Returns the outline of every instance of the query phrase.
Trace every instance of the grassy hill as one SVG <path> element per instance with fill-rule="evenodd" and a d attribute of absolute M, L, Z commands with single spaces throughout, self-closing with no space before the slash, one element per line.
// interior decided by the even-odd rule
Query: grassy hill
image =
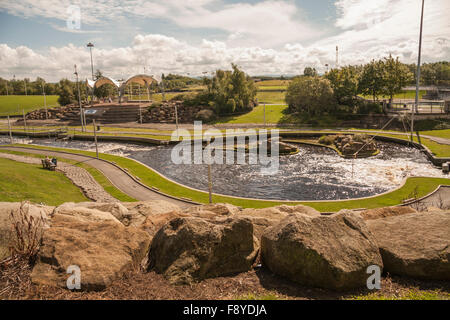
<path fill-rule="evenodd" d="M 15 115 L 22 114 L 23 110 L 27 113 L 34 110 L 39 109 L 44 107 L 44 96 L 40 95 L 29 96 L 19 95 L 10 95 L 6 96 L 0 96 L 0 115 Z M 47 107 L 59 105 L 57 101 L 58 97 L 57 95 L 46 96 Z"/>

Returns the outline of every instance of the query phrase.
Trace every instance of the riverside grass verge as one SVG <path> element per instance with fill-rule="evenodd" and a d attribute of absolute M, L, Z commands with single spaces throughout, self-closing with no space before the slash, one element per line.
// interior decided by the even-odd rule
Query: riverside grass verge
<path fill-rule="evenodd" d="M 58 157 L 60 161 L 83 168 L 90 173 L 95 180 L 102 186 L 105 191 L 118 200 L 124 202 L 137 202 L 137 200 L 129 196 L 118 189 L 98 170 L 87 164 L 79 162 L 66 158 Z M 12 154 L 29 157 L 38 158 L 42 158 L 42 155 L 31 153 L 1 149 L 0 148 L 0 153 L 5 153 Z M 63 203 L 68 201 L 64 201 Z"/>
<path fill-rule="evenodd" d="M 300 204 L 312 207 L 321 212 L 334 212 L 344 209 L 373 208 L 393 206 L 401 204 L 405 199 L 410 199 L 414 196 L 420 198 L 429 194 L 435 190 L 441 185 L 450 185 L 450 179 L 442 178 L 411 177 L 407 179 L 403 186 L 391 192 L 370 198 L 338 201 L 325 201 L 321 202 L 307 201 L 290 202 L 280 201 L 268 201 L 238 198 L 213 194 L 213 203 L 228 203 L 245 208 L 264 208 L 282 205 L 296 205 Z M 208 193 L 192 189 L 178 184 L 165 178 L 156 172 L 146 166 L 131 159 L 118 156 L 100 153 L 100 158 L 114 163 L 140 179 L 142 183 L 150 187 L 158 188 L 160 192 L 179 198 L 186 198 L 199 203 L 209 203 L 209 198 Z M 14 144 L 8 146 L 66 152 L 95 157 L 95 152 L 71 149 Z"/>
<path fill-rule="evenodd" d="M 19 162 L 8 159 L 0 158 L 0 201 L 7 202 L 20 202 L 25 200 L 36 203 L 43 203 L 47 205 L 59 205 L 65 202 L 81 202 L 90 201 L 83 194 L 79 188 L 72 184 L 72 182 L 60 172 L 45 170 L 39 165 L 29 164 Z"/>

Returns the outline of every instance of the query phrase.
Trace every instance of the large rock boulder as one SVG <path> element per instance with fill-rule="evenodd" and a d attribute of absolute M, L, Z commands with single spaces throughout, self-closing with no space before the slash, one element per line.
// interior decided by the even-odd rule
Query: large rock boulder
<path fill-rule="evenodd" d="M 81 290 L 101 290 L 107 287 L 114 280 L 122 276 L 124 272 L 138 267 L 147 254 L 150 243 L 150 238 L 145 231 L 132 227 L 126 227 L 112 220 L 92 221 L 74 216 L 63 214 L 55 214 L 52 220 L 52 225 L 44 234 L 36 265 L 33 270 L 31 276 L 33 283 L 44 285 L 66 287 L 66 281 L 70 275 L 66 273 L 69 266 L 78 266 L 81 271 Z"/>
<path fill-rule="evenodd" d="M 54 214 L 69 216 L 74 217 L 79 220 L 86 222 L 102 222 L 107 221 L 120 224 L 120 222 L 112 213 L 105 211 L 99 210 L 93 206 L 90 208 L 88 203 L 65 203 L 54 209 Z"/>
<path fill-rule="evenodd" d="M 372 265 L 382 266 L 382 260 L 374 237 L 368 230 L 363 220 L 355 215 L 343 213 L 330 216 L 313 217 L 299 214 L 289 216 L 275 226 L 268 228 L 262 237 L 261 248 L 263 263 L 274 273 L 285 277 L 300 284 L 339 290 L 357 288 L 365 285 L 368 277 L 367 268 Z"/>
<path fill-rule="evenodd" d="M 240 217 L 244 217 L 250 219 L 254 226 L 254 233 L 256 237 L 260 240 L 262 235 L 267 228 L 274 225 L 278 224 L 280 221 L 289 216 L 298 214 L 311 216 L 314 217 L 320 216 L 320 212 L 310 207 L 299 205 L 295 206 L 281 205 L 281 206 L 259 209 L 253 209 L 249 208 L 242 210 L 239 214 Z"/>
<path fill-rule="evenodd" d="M 193 206 L 188 208 L 184 210 L 184 213 L 188 214 L 192 216 L 204 218 L 208 219 L 212 219 L 216 217 L 231 216 L 237 214 L 241 212 L 240 208 L 230 204 L 223 204 L 217 203 L 219 204 L 209 204 L 197 206 Z"/>
<path fill-rule="evenodd" d="M 417 211 L 410 207 L 407 206 L 403 207 L 392 207 L 380 208 L 365 210 L 361 212 L 360 213 L 364 220 L 372 220 L 389 217 L 403 215 L 407 214 L 416 213 Z"/>
<path fill-rule="evenodd" d="M 141 224 L 140 228 L 144 230 L 149 234 L 152 239 L 158 231 L 166 224 L 172 220 L 178 218 L 185 217 L 189 217 L 189 215 L 185 213 L 177 211 L 171 211 L 171 212 L 159 214 L 156 214 L 148 216 L 145 221 Z"/>
<path fill-rule="evenodd" d="M 205 122 L 209 122 L 215 119 L 216 117 L 214 111 L 210 109 L 204 109 L 197 112 L 195 116 L 196 120 L 200 120 Z"/>
<path fill-rule="evenodd" d="M 378 242 L 384 265 L 386 271 L 392 274 L 422 279 L 450 280 L 450 212 L 437 211 L 433 212 L 417 213 L 390 217 L 383 219 L 373 220 L 367 221 L 368 227 Z"/>
<path fill-rule="evenodd" d="M 123 205 L 128 211 L 127 215 L 125 219 L 121 220 L 125 225 L 138 227 L 146 220 L 148 216 L 164 214 L 176 211 L 177 212 L 181 211 L 180 207 L 170 202 L 162 200 L 153 200 L 149 201 L 145 201 L 133 203 L 123 203 Z"/>
<path fill-rule="evenodd" d="M 249 220 L 240 218 L 224 218 L 207 221 L 200 218 L 191 217 L 187 218 L 179 218 L 172 220 L 161 229 L 157 233 L 153 239 L 149 255 L 149 268 L 163 274 L 171 282 L 175 284 L 189 283 L 207 278 L 229 275 L 250 270 L 259 248 L 258 240 L 253 236 L 253 225 Z"/>

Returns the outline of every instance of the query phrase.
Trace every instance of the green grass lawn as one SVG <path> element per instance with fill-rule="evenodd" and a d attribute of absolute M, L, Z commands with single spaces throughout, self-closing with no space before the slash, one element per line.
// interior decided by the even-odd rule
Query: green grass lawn
<path fill-rule="evenodd" d="M 85 163 L 79 162 L 70 159 L 60 158 L 59 157 L 59 161 L 63 161 L 63 162 L 78 166 L 88 171 L 93 177 L 105 190 L 107 192 L 112 196 L 117 199 L 123 202 L 136 202 L 137 200 L 129 196 L 122 192 L 113 185 L 103 174 L 103 173 L 91 166 Z M 38 158 L 42 158 L 42 155 L 35 154 L 31 153 L 21 152 L 8 150 L 4 150 L 0 149 L 0 153 L 14 154 L 29 157 Z"/>
<path fill-rule="evenodd" d="M 78 187 L 74 186 L 70 180 L 61 173 L 56 171 L 51 171 L 45 170 L 39 165 L 26 164 L 7 159 L 0 158 L 0 201 L 7 202 L 18 202 L 27 200 L 36 203 L 43 203 L 47 205 L 59 205 L 65 202 L 80 202 L 89 201 L 83 194 Z"/>
<path fill-rule="evenodd" d="M 15 115 L 22 114 L 24 109 L 26 113 L 34 110 L 39 109 L 44 107 L 44 96 L 40 96 L 36 95 L 35 96 L 15 95 L 10 95 L 6 96 L 0 96 L 0 115 Z M 46 96 L 46 102 L 48 107 L 53 106 L 57 106 L 59 105 L 57 101 L 58 95 L 52 95 L 50 96 Z"/>
<path fill-rule="evenodd" d="M 287 86 L 259 86 L 258 89 L 258 91 L 285 91 L 287 90 Z"/>
<path fill-rule="evenodd" d="M 282 86 L 286 87 L 290 84 L 291 80 L 266 80 L 264 81 L 257 82 L 254 84 L 258 87 L 275 86 Z"/>
<path fill-rule="evenodd" d="M 216 122 L 216 124 L 223 124 L 227 123 L 232 124 L 244 124 L 251 123 L 264 124 L 264 106 L 260 104 L 259 106 L 255 107 L 252 111 L 248 113 L 243 115 L 226 117 L 221 119 Z M 270 123 L 275 124 L 279 122 L 284 116 L 283 112 L 288 106 L 276 105 L 266 105 L 266 123 Z"/>
<path fill-rule="evenodd" d="M 256 96 L 260 105 L 261 103 L 276 104 L 285 104 L 285 92 L 273 91 L 258 91 Z"/>
<path fill-rule="evenodd" d="M 414 90 L 410 90 L 408 91 L 402 91 L 402 92 L 395 95 L 394 94 L 394 99 L 415 99 L 416 91 Z M 428 92 L 427 91 L 421 90 L 419 93 L 419 99 L 422 99 L 423 95 L 424 95 Z M 389 99 L 391 97 L 385 96 L 381 96 L 377 98 L 381 100 L 385 99 Z M 373 99 L 373 97 L 371 96 L 366 96 L 360 95 L 367 99 Z"/>
<path fill-rule="evenodd" d="M 450 139 L 450 129 L 446 129 L 444 130 L 439 130 L 425 131 L 421 131 L 420 134 L 426 135 L 443 138 Z"/>
<path fill-rule="evenodd" d="M 342 209 L 373 208 L 390 206 L 401 204 L 403 200 L 411 198 L 413 194 L 417 192 L 417 196 L 422 197 L 432 192 L 440 185 L 450 185 L 450 179 L 440 178 L 424 178 L 417 177 L 413 178 L 409 178 L 403 187 L 390 193 L 367 199 L 324 202 L 298 202 L 264 201 L 236 198 L 218 195 L 213 195 L 213 202 L 218 203 L 228 203 L 247 208 L 263 208 L 286 204 L 292 205 L 301 204 L 313 207 L 322 212 L 334 212 Z M 126 169 L 133 175 L 140 178 L 142 183 L 148 186 L 158 188 L 161 192 L 178 197 L 188 198 L 196 202 L 204 203 L 208 203 L 208 193 L 191 189 L 175 183 L 168 180 L 149 168 L 137 162 L 127 158 L 106 154 L 100 154 L 101 159 L 112 161 L 121 167 Z M 47 147 L 32 146 L 34 148 L 70 152 L 92 156 L 96 156 L 94 152 Z M 23 147 L 31 147 L 26 145 L 17 145 Z"/>

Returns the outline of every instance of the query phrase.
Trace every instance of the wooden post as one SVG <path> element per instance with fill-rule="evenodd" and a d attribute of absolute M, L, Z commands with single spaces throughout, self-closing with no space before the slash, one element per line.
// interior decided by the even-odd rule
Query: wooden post
<path fill-rule="evenodd" d="M 178 118 L 177 105 L 175 102 L 175 109 L 176 125 L 177 137 L 179 137 L 179 131 Z"/>
<path fill-rule="evenodd" d="M 9 115 L 7 116 L 8 122 L 9 133 L 10 139 L 10 143 L 13 144 L 12 132 L 11 130 L 10 119 Z"/>
<path fill-rule="evenodd" d="M 142 115 L 142 110 L 141 106 L 139 106 L 139 110 L 140 124 L 144 123 L 143 122 Z"/>
<path fill-rule="evenodd" d="M 96 128 L 95 119 L 93 119 L 94 135 L 95 144 L 96 150 L 96 155 L 97 159 L 99 159 L 98 146 L 97 141 Z"/>
<path fill-rule="evenodd" d="M 209 203 L 212 204 L 212 183 L 211 168 L 211 164 L 208 164 L 208 180 L 209 196 Z"/>
<path fill-rule="evenodd" d="M 264 128 L 266 128 L 266 103 L 264 103 Z"/>
<path fill-rule="evenodd" d="M 28 135 L 26 121 L 26 119 L 24 109 L 23 110 L 23 116 L 24 126 L 24 130 L 28 137 Z"/>

